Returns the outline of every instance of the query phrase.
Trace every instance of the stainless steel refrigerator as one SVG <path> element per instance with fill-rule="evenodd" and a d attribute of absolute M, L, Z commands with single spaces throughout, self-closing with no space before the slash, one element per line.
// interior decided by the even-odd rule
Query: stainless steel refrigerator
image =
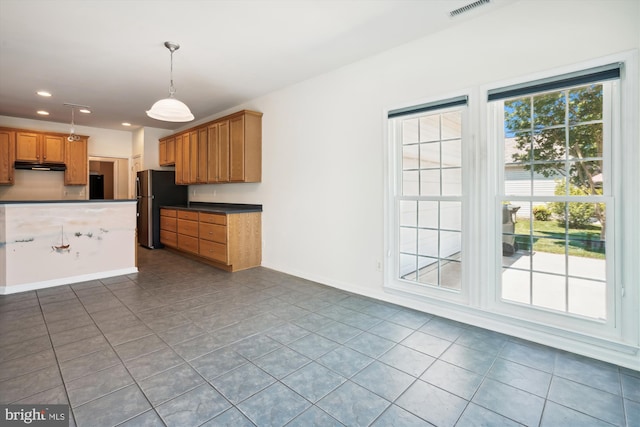
<path fill-rule="evenodd" d="M 175 171 L 145 170 L 137 172 L 136 183 L 137 213 L 137 222 L 138 240 L 139 244 L 151 249 L 164 247 L 160 242 L 160 206 L 172 206 L 187 205 L 188 199 L 188 187 L 183 185 L 175 185 Z"/>

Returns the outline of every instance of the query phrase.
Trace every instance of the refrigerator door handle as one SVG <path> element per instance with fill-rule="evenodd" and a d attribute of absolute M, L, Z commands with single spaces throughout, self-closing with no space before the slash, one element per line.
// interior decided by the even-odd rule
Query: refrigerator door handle
<path fill-rule="evenodd" d="M 137 175 L 136 180 L 136 198 L 139 199 L 142 197 L 141 194 L 141 186 L 140 179 Z"/>

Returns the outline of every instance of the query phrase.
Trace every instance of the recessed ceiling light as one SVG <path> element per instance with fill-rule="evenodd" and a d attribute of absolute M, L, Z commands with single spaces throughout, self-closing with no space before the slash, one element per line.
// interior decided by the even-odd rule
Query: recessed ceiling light
<path fill-rule="evenodd" d="M 85 108 L 77 110 L 82 113 L 88 114 L 92 112 L 88 109 Z"/>
<path fill-rule="evenodd" d="M 37 110 L 37 114 L 47 116 L 49 115 L 49 112 L 43 110 L 39 110 L 38 112 Z"/>
<path fill-rule="evenodd" d="M 125 126 L 131 126 L 131 123 L 125 122 L 123 122 L 122 125 Z"/>
<path fill-rule="evenodd" d="M 36 92 L 39 96 L 46 97 L 50 97 L 53 95 L 49 92 L 45 91 L 40 91 Z"/>

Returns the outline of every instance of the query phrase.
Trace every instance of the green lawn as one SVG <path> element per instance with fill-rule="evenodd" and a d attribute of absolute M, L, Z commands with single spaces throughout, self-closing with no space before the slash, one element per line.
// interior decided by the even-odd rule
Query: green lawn
<path fill-rule="evenodd" d="M 565 235 L 565 230 L 564 225 L 555 220 L 545 221 L 540 221 L 534 220 L 533 225 L 533 250 L 543 252 L 565 254 L 565 242 L 568 240 L 568 255 L 601 259 L 605 258 L 604 242 L 600 240 L 601 225 L 591 225 L 586 229 L 568 229 L 568 236 Z M 530 219 L 518 219 L 515 227 L 516 239 L 519 249 L 529 250 L 530 245 Z"/>

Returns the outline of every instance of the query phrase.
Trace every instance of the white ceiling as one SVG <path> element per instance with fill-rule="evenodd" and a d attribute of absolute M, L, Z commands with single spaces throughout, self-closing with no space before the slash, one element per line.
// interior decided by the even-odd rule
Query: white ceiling
<path fill-rule="evenodd" d="M 155 101 L 168 95 L 169 83 L 170 53 L 162 44 L 166 41 L 178 42 L 182 47 L 174 54 L 174 81 L 177 97 L 188 105 L 198 120 L 263 95 L 432 33 L 508 4 L 512 0 L 495 0 L 459 17 L 449 18 L 449 12 L 474 0 L 128 0 L 0 0 L 0 115 L 60 122 L 70 122 L 72 110 L 63 103 L 89 105 L 92 111 L 91 115 L 76 114 L 75 125 L 127 130 L 120 124 L 125 121 L 137 126 L 176 129 L 185 124 L 156 121 L 144 113 Z M 50 99 L 35 95 L 37 90 L 46 90 L 54 94 Z M 50 111 L 48 118 L 36 115 L 38 109 Z"/>

